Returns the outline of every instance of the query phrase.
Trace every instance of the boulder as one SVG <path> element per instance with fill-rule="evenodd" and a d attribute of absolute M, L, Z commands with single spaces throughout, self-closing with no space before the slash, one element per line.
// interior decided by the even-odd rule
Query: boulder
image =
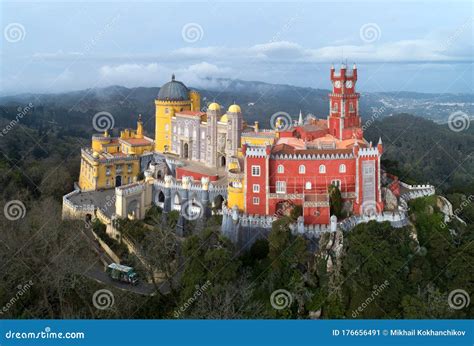
<path fill-rule="evenodd" d="M 386 210 L 396 210 L 398 206 L 398 202 L 397 198 L 394 194 L 389 188 L 383 187 L 382 190 L 382 197 L 385 207 Z"/>

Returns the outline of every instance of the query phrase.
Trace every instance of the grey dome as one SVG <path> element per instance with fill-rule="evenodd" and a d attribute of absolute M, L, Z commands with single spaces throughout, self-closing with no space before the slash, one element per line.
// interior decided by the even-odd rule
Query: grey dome
<path fill-rule="evenodd" d="M 189 100 L 189 89 L 181 82 L 175 80 L 174 73 L 172 76 L 172 80 L 163 85 L 160 89 L 157 98 L 158 100 L 169 101 L 178 101 Z"/>

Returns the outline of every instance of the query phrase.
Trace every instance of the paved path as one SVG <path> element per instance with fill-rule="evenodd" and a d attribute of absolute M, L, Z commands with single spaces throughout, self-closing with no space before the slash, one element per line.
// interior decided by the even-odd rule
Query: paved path
<path fill-rule="evenodd" d="M 128 291 L 139 294 L 152 296 L 156 294 L 157 290 L 153 284 L 140 280 L 137 285 L 133 285 L 116 281 L 111 279 L 100 265 L 99 262 L 97 265 L 89 269 L 85 274 L 88 277 L 98 282 L 108 286 L 112 286 L 115 288 Z M 166 283 L 162 283 L 159 287 L 160 293 L 165 294 L 169 293 L 170 291 L 169 285 Z"/>
<path fill-rule="evenodd" d="M 101 261 L 89 269 L 85 274 L 88 277 L 100 283 L 120 289 L 125 290 L 139 294 L 151 296 L 157 294 L 157 289 L 153 284 L 140 280 L 137 285 L 133 285 L 113 280 L 109 276 L 105 271 L 106 265 L 113 263 L 113 259 L 104 251 L 93 235 L 90 229 L 84 228 L 82 232 L 87 242 L 96 253 Z M 170 291 L 170 286 L 167 281 L 160 283 L 158 288 L 161 294 L 167 295 Z"/>

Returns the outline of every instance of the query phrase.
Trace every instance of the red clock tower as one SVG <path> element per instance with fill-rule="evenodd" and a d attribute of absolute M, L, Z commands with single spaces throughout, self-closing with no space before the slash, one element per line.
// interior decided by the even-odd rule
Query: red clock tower
<path fill-rule="evenodd" d="M 330 106 L 328 121 L 329 133 L 338 139 L 343 140 L 353 138 L 357 138 L 361 139 L 363 135 L 361 127 L 361 122 L 359 114 L 359 100 L 360 94 L 355 92 L 355 85 L 357 81 L 357 69 L 354 63 L 352 70 L 347 70 L 347 66 L 343 64 L 339 72 L 335 71 L 334 66 L 331 67 L 330 78 L 333 86 L 332 93 L 329 94 Z"/>

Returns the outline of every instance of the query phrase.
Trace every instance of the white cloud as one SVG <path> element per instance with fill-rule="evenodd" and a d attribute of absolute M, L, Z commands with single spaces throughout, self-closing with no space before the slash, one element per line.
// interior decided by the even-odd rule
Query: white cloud
<path fill-rule="evenodd" d="M 232 71 L 230 68 L 221 68 L 216 65 L 204 61 L 185 67 L 175 68 L 157 63 L 143 64 L 130 64 L 108 65 L 103 66 L 99 69 L 99 73 L 104 80 L 105 84 L 118 84 L 132 87 L 135 86 L 158 86 L 170 80 L 171 74 L 176 74 L 176 79 L 185 78 L 187 85 L 200 88 L 215 88 L 221 86 L 222 81 L 216 78 L 228 76 Z"/>

